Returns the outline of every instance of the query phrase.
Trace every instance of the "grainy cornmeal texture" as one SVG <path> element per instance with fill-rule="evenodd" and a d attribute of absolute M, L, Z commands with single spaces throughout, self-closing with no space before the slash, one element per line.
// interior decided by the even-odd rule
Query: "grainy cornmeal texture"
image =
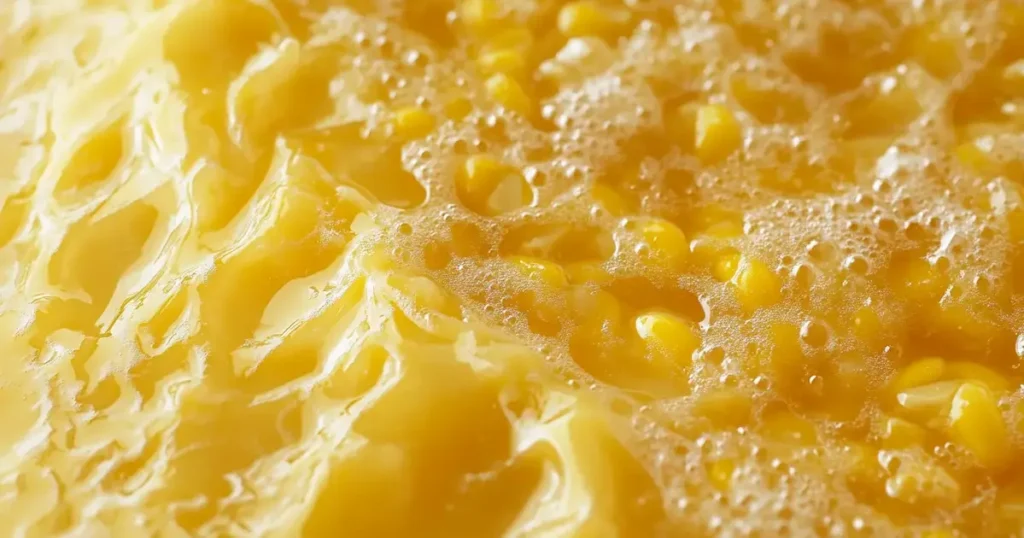
<path fill-rule="evenodd" d="M 301 0 L 4 0 L 0 18 L 0 536 L 229 536 L 382 538 L 807 536 L 1022 536 L 1024 509 L 1024 6 L 1013 1 Z"/>

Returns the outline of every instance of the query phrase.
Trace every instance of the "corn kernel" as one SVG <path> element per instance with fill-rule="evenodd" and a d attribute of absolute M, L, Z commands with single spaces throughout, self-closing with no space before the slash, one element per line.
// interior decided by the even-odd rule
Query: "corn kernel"
<path fill-rule="evenodd" d="M 947 363 L 945 374 L 947 378 L 968 381 L 978 382 L 984 385 L 990 390 L 994 392 L 1002 392 L 1010 390 L 1011 386 L 1006 377 L 991 369 L 983 365 L 967 361 L 955 361 Z"/>
<path fill-rule="evenodd" d="M 533 108 L 533 103 L 520 84 L 508 75 L 503 73 L 497 73 L 488 78 L 485 84 L 487 92 L 492 99 L 507 109 L 523 115 L 529 115 Z"/>
<path fill-rule="evenodd" d="M 427 111 L 419 107 L 412 106 L 399 109 L 394 113 L 392 121 L 393 128 L 396 135 L 402 138 L 409 139 L 421 138 L 431 132 L 435 126 L 435 118 Z"/>
<path fill-rule="evenodd" d="M 736 272 L 741 260 L 740 254 L 732 250 L 730 250 L 720 254 L 715 260 L 713 268 L 713 274 L 716 279 L 722 282 L 726 282 L 732 279 Z"/>
<path fill-rule="evenodd" d="M 705 164 L 714 164 L 723 160 L 740 147 L 742 143 L 742 132 L 741 127 L 729 109 L 721 105 L 704 105 L 697 110 L 695 124 L 695 144 L 697 155 Z"/>
<path fill-rule="evenodd" d="M 729 489 L 735 469 L 735 463 L 729 459 L 723 459 L 712 462 L 708 467 L 707 473 L 710 481 L 716 488 L 723 491 Z"/>
<path fill-rule="evenodd" d="M 878 454 L 878 460 L 882 467 L 890 471 L 891 475 L 885 485 L 885 491 L 890 497 L 910 503 L 926 501 L 951 506 L 959 500 L 961 492 L 959 483 L 935 460 L 918 450 L 881 450 Z"/>
<path fill-rule="evenodd" d="M 614 216 L 622 216 L 628 212 L 628 205 L 624 198 L 611 188 L 601 184 L 597 184 L 592 188 L 591 193 L 592 197 L 609 213 Z"/>
<path fill-rule="evenodd" d="M 488 76 L 500 73 L 516 78 L 521 78 L 525 75 L 526 67 L 526 63 L 525 59 L 521 53 L 512 49 L 498 49 L 493 51 L 484 53 L 478 57 L 477 62 L 481 72 Z"/>
<path fill-rule="evenodd" d="M 468 158 L 463 166 L 463 172 L 457 179 L 457 193 L 465 205 L 474 211 L 484 215 L 494 216 L 516 210 L 532 203 L 533 193 L 525 179 L 517 170 L 488 155 L 476 155 Z"/>
<path fill-rule="evenodd" d="M 974 142 L 966 142 L 961 144 L 953 151 L 958 161 L 977 173 L 985 175 L 994 175 L 998 173 L 998 166 L 989 153 L 985 151 Z"/>
<path fill-rule="evenodd" d="M 483 52 L 489 52 L 497 50 L 510 50 L 524 53 L 529 50 L 533 42 L 534 37 L 529 28 L 523 27 L 514 27 L 495 31 L 493 35 L 488 37 Z"/>
<path fill-rule="evenodd" d="M 564 269 L 569 282 L 573 284 L 602 283 L 608 281 L 612 278 L 605 269 L 598 263 L 586 261 L 587 262 L 576 262 L 564 265 Z"/>
<path fill-rule="evenodd" d="M 741 303 L 747 310 L 755 310 L 773 305 L 781 299 L 781 284 L 777 275 L 762 262 L 755 259 L 746 259 L 740 265 L 732 280 Z"/>
<path fill-rule="evenodd" d="M 583 0 L 569 3 L 560 10 L 557 19 L 557 25 L 562 34 L 568 37 L 579 37 L 593 35 L 603 35 L 613 33 L 622 28 L 629 18 L 629 13 L 623 10 L 615 9 L 609 6 L 602 6 L 593 1 Z"/>
<path fill-rule="evenodd" d="M 637 316 L 635 323 L 636 333 L 647 345 L 653 356 L 664 357 L 678 363 L 687 364 L 691 362 L 693 353 L 700 347 L 701 341 L 700 336 L 690 326 L 677 316 L 662 312 L 654 312 Z"/>
<path fill-rule="evenodd" d="M 462 119 L 472 111 L 472 103 L 467 99 L 463 97 L 456 97 L 445 104 L 445 115 L 449 118 L 457 121 Z"/>
<path fill-rule="evenodd" d="M 898 404 L 910 411 L 926 413 L 930 415 L 938 415 L 944 413 L 960 385 L 959 381 L 939 381 L 930 384 L 909 388 L 898 393 L 896 397 Z"/>
<path fill-rule="evenodd" d="M 772 439 L 794 444 L 811 445 L 817 441 L 817 432 L 814 424 L 788 411 L 773 413 L 762 420 L 761 429 L 762 433 Z"/>
<path fill-rule="evenodd" d="M 882 325 L 878 315 L 872 307 L 864 306 L 859 309 L 854 313 L 853 320 L 853 329 L 857 336 L 862 340 L 871 343 L 877 342 L 881 335 L 882 329 Z"/>
<path fill-rule="evenodd" d="M 932 383 L 941 379 L 946 370 L 946 363 L 941 357 L 927 357 L 916 361 L 910 364 L 903 369 L 890 384 L 891 390 L 897 393 L 907 389 Z"/>
<path fill-rule="evenodd" d="M 741 236 L 743 232 L 741 225 L 739 223 L 729 220 L 731 221 L 719 221 L 708 226 L 704 231 L 704 233 L 712 237 L 720 239 L 732 238 Z"/>
<path fill-rule="evenodd" d="M 552 287 L 564 287 L 568 285 L 568 281 L 564 270 L 561 265 L 547 260 L 524 256 L 515 256 L 508 258 L 529 278 L 537 282 L 545 284 Z"/>
<path fill-rule="evenodd" d="M 579 287 L 574 289 L 571 297 L 574 313 L 579 327 L 599 333 L 606 331 L 617 331 L 622 318 L 622 308 L 617 298 L 611 293 L 601 289 L 595 290 Z"/>
<path fill-rule="evenodd" d="M 908 264 L 903 273 L 903 282 L 908 298 L 916 300 L 933 300 L 938 298 L 946 288 L 947 280 L 935 267 L 926 260 L 918 258 Z"/>
<path fill-rule="evenodd" d="M 897 449 L 923 445 L 926 435 L 926 431 L 920 426 L 904 419 L 894 417 L 890 417 L 884 422 L 883 441 L 883 447 L 891 449 Z"/>
<path fill-rule="evenodd" d="M 501 20 L 502 16 L 502 10 L 499 0 L 462 0 L 460 7 L 460 14 L 464 25 L 470 30 L 476 33 L 481 34 L 493 30 Z"/>
<path fill-rule="evenodd" d="M 642 224 L 641 235 L 649 258 L 670 265 L 677 265 L 684 261 L 689 251 L 687 237 L 677 226 L 670 222 L 662 219 L 652 219 Z"/>
<path fill-rule="evenodd" d="M 749 421 L 753 404 L 751 397 L 740 389 L 722 388 L 701 395 L 695 402 L 695 411 L 700 415 L 708 419 L 718 427 L 723 428 L 741 426 Z"/>
<path fill-rule="evenodd" d="M 1005 423 L 994 396 L 991 391 L 980 384 L 968 382 L 960 386 L 953 398 L 949 414 L 950 434 L 952 438 L 971 452 L 984 467 L 997 467 L 1007 462 L 1010 455 L 1010 442 Z"/>

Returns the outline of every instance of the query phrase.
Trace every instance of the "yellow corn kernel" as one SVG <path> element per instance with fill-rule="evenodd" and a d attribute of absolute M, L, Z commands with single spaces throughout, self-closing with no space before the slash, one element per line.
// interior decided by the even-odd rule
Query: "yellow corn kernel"
<path fill-rule="evenodd" d="M 961 144 L 954 150 L 954 154 L 958 161 L 972 170 L 977 173 L 987 175 L 993 175 L 998 173 L 998 166 L 989 153 L 985 151 L 975 142 L 966 142 Z"/>
<path fill-rule="evenodd" d="M 567 37 L 580 37 L 594 35 L 604 35 L 616 32 L 628 22 L 629 16 L 628 12 L 608 6 L 604 6 L 592 1 L 582 0 L 566 4 L 559 12 L 557 19 L 557 25 L 561 33 Z"/>
<path fill-rule="evenodd" d="M 750 395 L 741 390 L 729 388 L 721 388 L 701 395 L 696 401 L 694 407 L 696 413 L 710 420 L 718 428 L 738 427 L 749 422 L 753 403 Z"/>
<path fill-rule="evenodd" d="M 392 125 L 395 133 L 398 137 L 408 139 L 420 138 L 430 133 L 434 128 L 436 123 L 433 115 L 429 112 L 419 107 L 413 106 L 397 109 L 393 114 Z"/>
<path fill-rule="evenodd" d="M 946 529 L 931 529 L 921 534 L 921 538 L 952 538 L 955 536 L 952 530 Z"/>
<path fill-rule="evenodd" d="M 997 467 L 1007 462 L 1010 455 L 1010 442 L 1005 423 L 995 397 L 990 390 L 980 384 L 970 382 L 962 384 L 954 395 L 949 413 L 950 435 L 957 442 L 969 450 L 984 467 Z"/>
<path fill-rule="evenodd" d="M 946 506 L 953 506 L 960 498 L 960 484 L 938 462 L 918 449 L 913 450 L 880 450 L 877 458 L 883 468 L 893 470 L 885 485 L 885 491 L 890 497 L 910 503 L 927 502 L 940 503 Z"/>
<path fill-rule="evenodd" d="M 723 491 L 729 489 L 735 469 L 735 463 L 730 459 L 723 459 L 712 462 L 708 465 L 707 474 L 710 481 L 716 488 Z"/>
<path fill-rule="evenodd" d="M 497 73 L 488 78 L 485 84 L 486 89 L 490 97 L 505 108 L 523 115 L 529 115 L 533 108 L 533 103 L 520 84 L 507 74 L 501 73 Z"/>
<path fill-rule="evenodd" d="M 599 289 L 595 290 L 582 287 L 574 288 L 570 297 L 575 317 L 579 328 L 599 333 L 606 331 L 617 332 L 619 326 L 622 319 L 622 308 L 617 298 L 609 292 Z"/>
<path fill-rule="evenodd" d="M 761 425 L 761 432 L 769 438 L 774 440 L 793 444 L 812 445 L 817 442 L 817 432 L 814 424 L 789 411 L 782 411 L 771 414 L 763 419 Z"/>
<path fill-rule="evenodd" d="M 923 259 L 916 259 L 907 265 L 902 276 L 904 288 L 909 298 L 916 300 L 922 300 L 937 299 L 945 290 L 948 280 L 931 263 Z"/>
<path fill-rule="evenodd" d="M 608 281 L 612 278 L 605 269 L 598 263 L 586 261 L 566 264 L 564 268 L 568 281 L 573 284 L 603 283 Z"/>
<path fill-rule="evenodd" d="M 513 49 L 497 49 L 490 52 L 483 53 L 478 57 L 477 62 L 481 72 L 488 76 L 500 73 L 508 75 L 515 78 L 522 78 L 526 70 L 526 61 L 522 53 Z"/>
<path fill-rule="evenodd" d="M 513 27 L 496 31 L 492 36 L 488 37 L 482 52 L 487 52 L 504 49 L 516 51 L 523 53 L 531 48 L 534 40 L 534 37 L 529 28 L 523 27 Z"/>
<path fill-rule="evenodd" d="M 473 105 L 469 100 L 463 97 L 457 97 L 446 103 L 444 112 L 447 117 L 457 121 L 462 119 L 472 111 Z"/>
<path fill-rule="evenodd" d="M 626 200 L 614 190 L 606 185 L 598 184 L 593 186 L 591 192 L 591 196 L 609 213 L 614 216 L 622 216 L 628 212 L 628 206 Z"/>
<path fill-rule="evenodd" d="M 944 413 L 960 385 L 959 381 L 939 381 L 930 384 L 909 388 L 897 393 L 896 398 L 900 406 L 909 411 L 925 413 L 929 415 L 939 415 Z"/>
<path fill-rule="evenodd" d="M 524 256 L 513 256 L 508 259 L 513 263 L 530 279 L 553 287 L 564 287 L 568 285 L 568 281 L 564 270 L 561 265 L 547 260 Z"/>
<path fill-rule="evenodd" d="M 670 222 L 662 219 L 651 219 L 642 225 L 641 234 L 648 256 L 653 259 L 672 265 L 677 265 L 684 261 L 689 251 L 687 237 L 677 226 Z"/>
<path fill-rule="evenodd" d="M 521 174 L 513 168 L 500 162 L 492 156 L 482 154 L 469 157 L 465 162 L 462 173 L 457 178 L 457 194 L 466 206 L 480 214 L 494 216 L 509 212 L 531 204 L 533 195 L 529 185 Z"/>
<path fill-rule="evenodd" d="M 475 33 L 482 34 L 494 29 L 501 20 L 502 16 L 502 9 L 499 0 L 463 0 L 460 5 L 460 13 L 462 21 L 466 28 Z"/>
<path fill-rule="evenodd" d="M 918 425 L 904 419 L 893 417 L 889 417 L 884 424 L 884 430 L 882 434 L 884 448 L 893 449 L 905 448 L 923 445 L 926 435 L 925 429 Z"/>
<path fill-rule="evenodd" d="M 992 369 L 980 364 L 967 361 L 956 361 L 947 363 L 945 375 L 947 378 L 968 381 L 978 382 L 984 385 L 990 390 L 996 392 L 1001 392 L 1008 391 L 1011 387 L 1010 383 L 1007 378 Z"/>
<path fill-rule="evenodd" d="M 901 370 L 890 385 L 892 391 L 898 393 L 907 389 L 932 383 L 941 379 L 946 370 L 946 364 L 945 360 L 939 357 L 927 357 L 913 362 Z"/>
<path fill-rule="evenodd" d="M 882 329 L 882 325 L 878 315 L 872 307 L 864 306 L 856 311 L 853 316 L 853 328 L 856 335 L 862 340 L 870 343 L 877 342 L 881 335 Z"/>
<path fill-rule="evenodd" d="M 740 147 L 742 143 L 742 132 L 741 127 L 729 109 L 721 105 L 704 105 L 697 110 L 695 124 L 695 145 L 697 156 L 706 164 L 714 164 L 723 160 Z"/>
<path fill-rule="evenodd" d="M 747 258 L 741 263 L 732 280 L 741 304 L 748 310 L 755 310 L 773 305 L 781 299 L 781 284 L 777 275 L 762 262 L 758 260 Z"/>
<path fill-rule="evenodd" d="M 651 312 L 637 317 L 635 321 L 635 328 L 638 335 L 645 343 L 653 357 L 664 357 L 681 364 L 687 364 L 691 362 L 693 353 L 700 347 L 701 339 L 698 333 L 688 324 L 680 318 L 674 315 L 662 312 Z"/>
<path fill-rule="evenodd" d="M 704 233 L 712 237 L 722 239 L 737 237 L 743 234 L 742 226 L 737 222 L 729 220 L 730 221 L 719 221 L 708 226 L 704 231 Z"/>
<path fill-rule="evenodd" d="M 736 272 L 741 260 L 741 256 L 738 252 L 731 250 L 722 253 L 716 258 L 712 271 L 716 279 L 722 282 L 726 282 L 732 279 Z"/>

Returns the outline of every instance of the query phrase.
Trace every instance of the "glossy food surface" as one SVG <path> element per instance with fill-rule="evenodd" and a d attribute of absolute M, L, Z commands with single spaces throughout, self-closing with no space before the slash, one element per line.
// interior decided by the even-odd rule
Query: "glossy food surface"
<path fill-rule="evenodd" d="M 619 537 L 678 536 L 1019 536 L 1024 522 L 1024 189 L 1024 7 L 1008 1 L 757 0 L 5 0 L 0 12 L 0 536 Z"/>

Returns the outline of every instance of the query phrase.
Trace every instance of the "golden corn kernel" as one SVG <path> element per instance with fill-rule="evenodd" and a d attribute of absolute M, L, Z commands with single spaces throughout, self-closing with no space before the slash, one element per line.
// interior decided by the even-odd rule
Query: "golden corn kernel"
<path fill-rule="evenodd" d="M 514 27 L 497 30 L 491 35 L 487 39 L 482 52 L 488 52 L 498 50 L 510 50 L 525 53 L 533 45 L 534 37 L 529 28 L 523 27 Z"/>
<path fill-rule="evenodd" d="M 1009 459 L 1011 446 L 1005 423 L 995 397 L 990 390 L 980 384 L 969 382 L 961 385 L 954 395 L 949 413 L 950 435 L 957 442 L 969 450 L 984 467 L 997 467 L 1003 465 Z"/>
<path fill-rule="evenodd" d="M 462 119 L 472 111 L 472 103 L 467 99 L 463 97 L 458 97 L 447 102 L 445 106 L 445 115 L 449 118 L 457 121 Z"/>
<path fill-rule="evenodd" d="M 985 151 L 975 142 L 966 142 L 961 144 L 954 150 L 954 154 L 959 162 L 971 169 L 973 171 L 980 174 L 991 175 L 998 173 L 998 166 L 989 153 Z"/>
<path fill-rule="evenodd" d="M 925 532 L 921 534 L 921 538 L 952 538 L 955 536 L 952 530 L 946 529 L 932 529 Z"/>
<path fill-rule="evenodd" d="M 712 484 L 718 489 L 723 491 L 729 489 L 735 469 L 735 463 L 729 459 L 722 459 L 713 462 L 709 465 L 707 471 L 708 477 Z"/>
<path fill-rule="evenodd" d="M 904 288 L 909 298 L 915 300 L 933 300 L 939 297 L 945 289 L 948 282 L 945 276 L 936 268 L 925 259 L 915 259 L 907 265 L 902 276 Z"/>
<path fill-rule="evenodd" d="M 674 315 L 662 312 L 651 312 L 637 317 L 635 323 L 637 335 L 645 342 L 653 356 L 665 357 L 677 363 L 686 364 L 690 363 L 694 352 L 700 347 L 701 339 L 698 333 L 688 324 L 680 318 Z"/>
<path fill-rule="evenodd" d="M 430 133 L 434 128 L 436 123 L 433 115 L 429 112 L 419 107 L 411 106 L 396 110 L 393 116 L 392 123 L 395 134 L 401 138 L 410 139 L 420 138 Z"/>
<path fill-rule="evenodd" d="M 481 72 L 488 76 L 500 73 L 505 74 L 514 78 L 522 78 L 526 70 L 526 61 L 522 53 L 513 49 L 497 49 L 493 51 L 484 53 L 478 57 L 477 62 Z"/>
<path fill-rule="evenodd" d="M 587 261 L 583 262 L 576 262 L 564 265 L 564 269 L 569 282 L 573 284 L 601 283 L 609 281 L 611 277 L 606 270 L 602 267 L 600 263 Z"/>
<path fill-rule="evenodd" d="M 720 239 L 731 238 L 741 236 L 743 232 L 742 226 L 738 223 L 734 221 L 721 221 L 709 225 L 704 231 L 705 234 L 712 237 Z"/>
<path fill-rule="evenodd" d="M 908 388 L 899 392 L 896 396 L 898 404 L 909 411 L 922 412 L 937 415 L 944 413 L 960 385 L 959 381 L 939 381 L 930 384 Z"/>
<path fill-rule="evenodd" d="M 817 442 L 817 431 L 814 424 L 789 411 L 782 411 L 773 413 L 763 418 L 761 425 L 761 432 L 769 438 L 779 441 L 795 444 L 810 445 Z"/>
<path fill-rule="evenodd" d="M 531 204 L 533 196 L 532 190 L 520 172 L 488 155 L 482 154 L 469 157 L 465 162 L 462 173 L 456 179 L 457 193 L 464 204 L 475 212 L 485 215 L 494 216 L 509 212 Z"/>
<path fill-rule="evenodd" d="M 678 265 L 684 260 L 689 252 L 689 243 L 679 226 L 661 218 L 653 218 L 643 223 L 640 230 L 640 236 L 643 241 L 643 251 L 646 258 L 673 265 Z"/>
<path fill-rule="evenodd" d="M 740 254 L 732 250 L 729 250 L 720 254 L 715 260 L 713 268 L 713 274 L 716 279 L 722 282 L 727 282 L 733 278 L 739 266 L 741 259 Z"/>
<path fill-rule="evenodd" d="M 697 155 L 705 164 L 714 164 L 723 160 L 740 147 L 743 141 L 741 127 L 729 109 L 721 105 L 706 105 L 699 108 L 696 113 L 694 142 Z"/>
<path fill-rule="evenodd" d="M 884 448 L 893 449 L 904 448 L 923 445 L 926 435 L 925 429 L 918 425 L 904 419 L 896 417 L 890 417 L 885 420 L 882 435 Z"/>
<path fill-rule="evenodd" d="M 882 332 L 882 325 L 878 315 L 872 307 L 864 306 L 859 309 L 854 313 L 853 320 L 853 329 L 857 336 L 862 340 L 871 343 L 878 341 Z"/>
<path fill-rule="evenodd" d="M 977 363 L 966 361 L 947 362 L 945 374 L 947 378 L 981 383 L 994 392 L 1002 392 L 1010 390 L 1011 386 L 1006 377 L 991 369 L 983 365 Z"/>
<path fill-rule="evenodd" d="M 710 420 L 717 427 L 724 428 L 741 426 L 749 421 L 753 404 L 751 396 L 742 390 L 729 388 L 721 388 L 701 395 L 695 402 L 695 411 L 700 415 Z"/>
<path fill-rule="evenodd" d="M 689 249 L 689 244 L 685 235 L 674 223 L 661 219 L 651 219 L 643 224 L 640 232 L 646 252 L 648 258 L 672 265 L 677 265 L 686 259 Z"/>
<path fill-rule="evenodd" d="M 530 279 L 553 287 L 564 287 L 568 285 L 568 281 L 564 270 L 561 265 L 547 260 L 524 256 L 513 256 L 508 259 L 513 263 Z"/>
<path fill-rule="evenodd" d="M 594 1 L 582 0 L 569 3 L 560 10 L 557 19 L 557 25 L 561 33 L 567 37 L 579 37 L 593 35 L 600 35 L 613 33 L 627 23 L 629 18 L 629 13 L 609 6 L 603 6 Z"/>
<path fill-rule="evenodd" d="M 623 197 L 610 187 L 601 184 L 593 185 L 591 192 L 592 197 L 609 213 L 614 216 L 620 216 L 625 215 L 628 211 L 628 206 L 626 201 Z"/>
<path fill-rule="evenodd" d="M 524 115 L 530 114 L 533 108 L 533 102 L 516 80 L 504 73 L 497 73 L 488 78 L 485 84 L 488 95 L 495 101 L 507 109 L 518 113 Z"/>
<path fill-rule="evenodd" d="M 459 11 L 464 25 L 473 32 L 481 34 L 493 30 L 501 20 L 502 14 L 501 4 L 499 0 L 462 0 Z"/>
<path fill-rule="evenodd" d="M 946 370 L 946 361 L 939 357 L 927 357 L 916 361 L 903 368 L 890 384 L 891 390 L 897 393 L 907 389 L 932 383 L 941 379 Z"/>
<path fill-rule="evenodd" d="M 919 449 L 913 450 L 880 450 L 877 459 L 884 469 L 890 470 L 891 477 L 886 481 L 885 490 L 890 497 L 910 503 L 928 502 L 940 504 L 947 507 L 955 504 L 960 499 L 961 489 L 959 483 L 939 463 Z"/>
<path fill-rule="evenodd" d="M 601 289 L 594 290 L 587 287 L 575 287 L 571 293 L 570 298 L 574 316 L 579 327 L 599 333 L 606 330 L 615 331 L 621 322 L 622 316 L 622 306 L 616 297 L 611 293 Z"/>
<path fill-rule="evenodd" d="M 748 310 L 755 310 L 773 305 L 781 299 L 781 284 L 777 275 L 762 262 L 751 258 L 745 258 L 740 264 L 732 280 L 741 304 Z"/>

